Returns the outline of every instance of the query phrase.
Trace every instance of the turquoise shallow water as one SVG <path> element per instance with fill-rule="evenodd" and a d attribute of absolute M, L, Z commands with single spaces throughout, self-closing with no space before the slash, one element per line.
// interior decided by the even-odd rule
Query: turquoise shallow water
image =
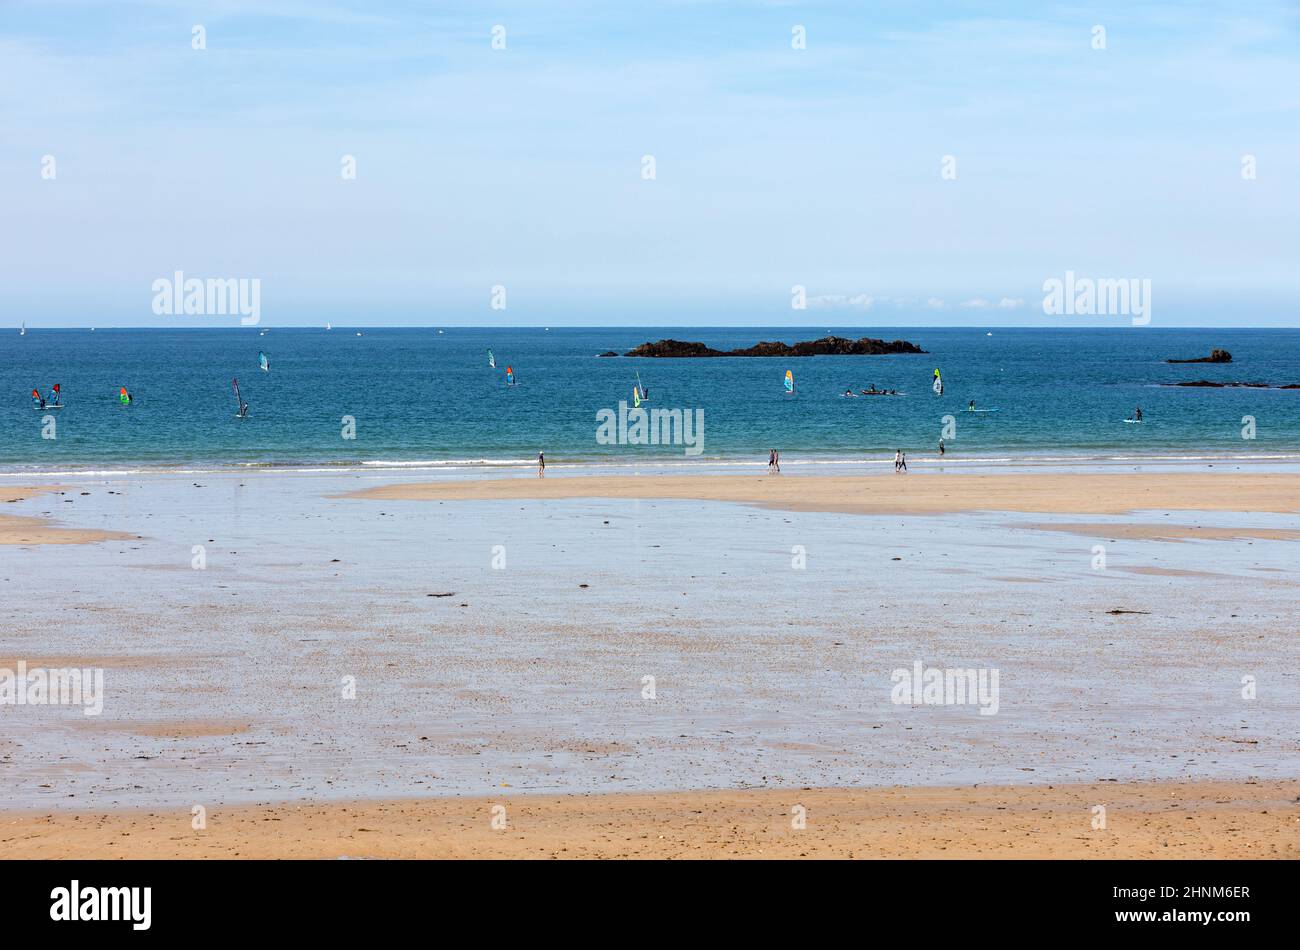
<path fill-rule="evenodd" d="M 322 466 L 529 462 L 542 449 L 552 460 L 631 464 L 659 461 L 754 461 L 776 446 L 786 458 L 855 459 L 903 450 L 932 452 L 950 413 L 957 426 L 947 445 L 952 458 L 1225 456 L 1292 456 L 1300 454 L 1300 391 L 1166 388 L 1158 384 L 1182 380 L 1300 383 L 1300 330 L 1159 329 L 1147 327 L 1097 330 L 905 328 L 817 327 L 786 328 L 365 329 L 259 328 L 5 331 L 0 354 L 0 467 L 6 471 L 239 465 Z M 702 341 L 722 350 L 775 339 L 791 342 L 829 333 L 911 340 L 930 352 L 923 356 L 659 360 L 596 357 L 664 337 Z M 598 444 L 596 412 L 629 400 L 638 369 L 655 408 L 704 410 L 703 452 L 687 460 L 682 447 Z M 65 393 L 54 439 L 42 438 L 44 413 L 33 410 L 29 392 L 58 382 Z M 1232 351 L 1234 364 L 1169 365 L 1165 358 L 1205 356 L 1215 346 Z M 238 376 L 251 418 L 237 421 L 231 378 Z M 841 396 L 873 385 L 906 393 L 899 398 Z M 943 369 L 945 396 L 929 392 L 934 367 Z M 123 384 L 135 395 L 134 405 L 120 407 L 115 396 Z M 342 439 L 343 416 L 355 418 L 356 439 Z M 1142 426 L 1123 423 L 1137 404 L 1145 411 Z M 1256 439 L 1242 438 L 1244 416 L 1254 417 Z M 781 379 L 791 369 L 797 393 L 786 396 Z M 969 399 L 997 413 L 963 413 Z M 519 386 L 505 387 L 505 366 L 513 366 Z M 269 354 L 270 372 L 258 370 L 258 351 Z M 497 370 L 487 367 L 488 348 L 496 354 Z"/>

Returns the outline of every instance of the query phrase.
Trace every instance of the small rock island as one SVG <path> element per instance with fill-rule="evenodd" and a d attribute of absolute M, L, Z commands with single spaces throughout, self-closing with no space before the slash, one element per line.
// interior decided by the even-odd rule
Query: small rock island
<path fill-rule="evenodd" d="M 1229 351 L 1217 348 L 1212 350 L 1210 356 L 1191 359 L 1169 359 L 1165 362 L 1172 364 L 1207 363 L 1228 363 L 1232 362 L 1232 357 Z"/>
<path fill-rule="evenodd" d="M 866 337 L 855 340 L 833 336 L 828 336 L 817 340 L 788 344 L 781 342 L 761 342 L 751 347 L 726 351 L 713 349 L 700 342 L 687 342 L 669 339 L 646 343 L 626 353 L 628 357 L 674 358 L 717 357 L 796 357 L 826 355 L 858 355 L 923 354 L 928 352 L 905 340 L 887 341 Z"/>

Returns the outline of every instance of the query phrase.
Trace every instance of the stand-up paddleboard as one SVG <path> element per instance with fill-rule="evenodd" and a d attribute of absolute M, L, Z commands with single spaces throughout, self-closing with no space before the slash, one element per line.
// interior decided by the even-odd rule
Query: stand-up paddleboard
<path fill-rule="evenodd" d="M 50 404 L 43 407 L 35 405 L 32 407 L 38 411 L 58 410 L 65 407 L 61 404 Z"/>
<path fill-rule="evenodd" d="M 965 411 L 973 413 L 995 413 L 1001 410 L 998 408 L 981 408 L 971 409 L 969 408 Z"/>
<path fill-rule="evenodd" d="M 1126 418 L 1122 421 L 1125 423 L 1130 423 L 1141 424 L 1144 420 L 1130 418 Z"/>

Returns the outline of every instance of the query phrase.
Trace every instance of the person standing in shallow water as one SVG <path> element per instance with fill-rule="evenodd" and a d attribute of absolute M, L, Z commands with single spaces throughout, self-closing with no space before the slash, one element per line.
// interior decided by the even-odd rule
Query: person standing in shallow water
<path fill-rule="evenodd" d="M 544 453 L 539 451 L 538 462 L 538 478 L 544 477 L 545 462 Z"/>
<path fill-rule="evenodd" d="M 943 457 L 945 453 L 945 444 L 943 439 L 941 438 L 938 445 L 938 453 L 940 457 Z"/>

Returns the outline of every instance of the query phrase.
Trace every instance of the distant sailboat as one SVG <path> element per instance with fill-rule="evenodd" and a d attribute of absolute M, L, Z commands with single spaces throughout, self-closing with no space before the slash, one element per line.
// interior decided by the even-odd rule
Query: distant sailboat
<path fill-rule="evenodd" d="M 490 348 L 487 352 L 488 358 L 488 363 L 489 367 L 494 369 L 496 367 L 494 354 Z"/>
<path fill-rule="evenodd" d="M 259 367 L 264 372 L 269 372 L 269 362 L 265 352 L 259 352 Z"/>
<path fill-rule="evenodd" d="M 242 399 L 238 384 L 237 378 L 232 378 L 232 385 L 237 402 L 237 412 L 236 417 L 242 419 L 247 418 L 248 410 L 248 405 Z"/>
<path fill-rule="evenodd" d="M 25 321 L 21 323 L 20 331 L 20 335 L 25 335 L 26 333 Z"/>
<path fill-rule="evenodd" d="M 937 367 L 934 371 L 933 390 L 936 395 L 943 395 L 943 385 L 939 369 Z"/>
<path fill-rule="evenodd" d="M 634 384 L 633 391 L 633 398 L 634 408 L 639 408 L 641 404 L 641 396 L 638 387 Z"/>
<path fill-rule="evenodd" d="M 787 370 L 784 379 L 784 386 L 786 394 L 794 394 L 794 381 L 792 371 Z"/>
<path fill-rule="evenodd" d="M 639 374 L 639 370 L 636 374 L 637 381 L 635 389 L 638 394 L 638 405 L 640 401 L 648 401 L 648 395 L 646 389 L 640 379 Z"/>
<path fill-rule="evenodd" d="M 511 367 L 507 365 L 506 374 L 507 385 L 512 386 L 516 385 L 515 378 Z"/>
<path fill-rule="evenodd" d="M 332 327 L 329 321 L 324 328 L 328 331 L 332 330 Z"/>

